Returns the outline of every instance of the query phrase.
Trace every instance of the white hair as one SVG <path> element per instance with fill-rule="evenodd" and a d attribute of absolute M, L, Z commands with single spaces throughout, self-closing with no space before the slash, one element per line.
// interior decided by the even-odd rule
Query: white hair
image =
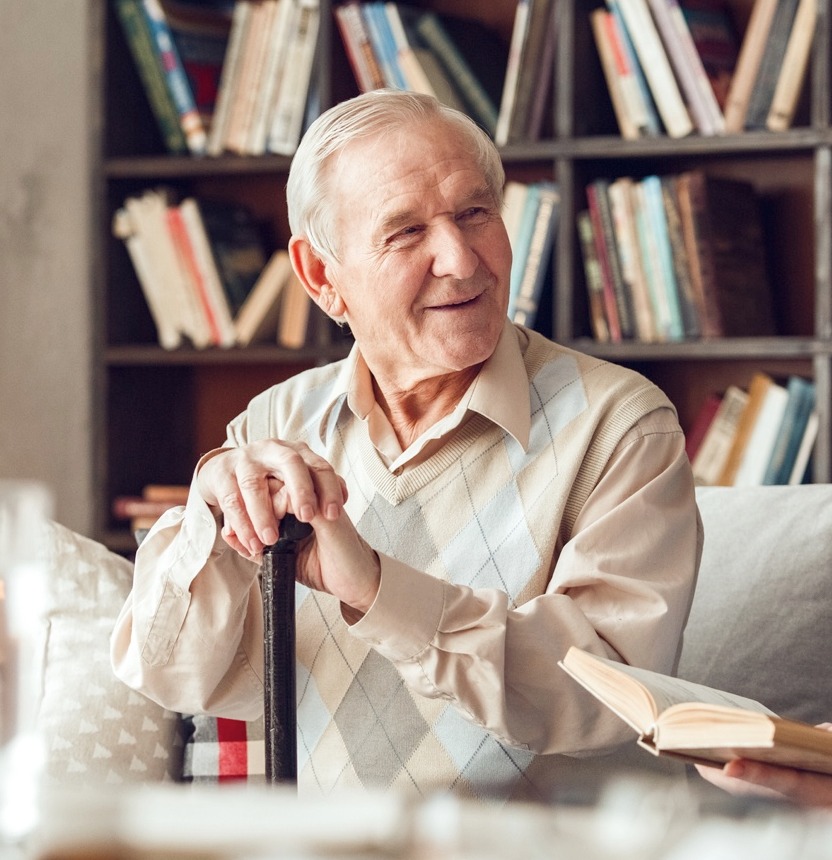
<path fill-rule="evenodd" d="M 431 96 L 397 90 L 383 89 L 369 92 L 340 103 L 323 113 L 309 126 L 293 158 L 287 184 L 288 219 L 293 235 L 304 236 L 318 255 L 324 260 L 333 261 L 339 259 L 334 226 L 335 196 L 329 193 L 327 164 L 330 157 L 339 153 L 353 141 L 434 119 L 444 122 L 463 133 L 497 205 L 501 206 L 505 174 L 498 150 L 490 138 L 470 117 L 441 103 Z"/>

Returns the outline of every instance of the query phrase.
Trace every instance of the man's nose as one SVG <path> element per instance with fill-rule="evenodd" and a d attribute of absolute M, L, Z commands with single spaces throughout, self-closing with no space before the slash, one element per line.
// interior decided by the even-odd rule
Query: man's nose
<path fill-rule="evenodd" d="M 479 264 L 479 258 L 462 229 L 454 223 L 448 223 L 434 228 L 434 234 L 432 238 L 432 250 L 433 254 L 432 273 L 435 278 L 452 277 L 458 279 L 466 279 L 472 277 Z"/>

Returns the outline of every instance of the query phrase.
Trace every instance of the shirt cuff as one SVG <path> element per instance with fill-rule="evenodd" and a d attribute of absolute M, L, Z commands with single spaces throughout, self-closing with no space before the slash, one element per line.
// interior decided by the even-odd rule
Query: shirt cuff
<path fill-rule="evenodd" d="M 374 602 L 362 618 L 349 628 L 352 635 L 366 643 L 383 656 L 394 662 L 412 661 L 431 644 L 439 630 L 445 604 L 445 582 L 383 554 L 379 553 L 381 572 L 380 586 Z M 419 607 L 419 613 L 413 611 L 414 605 Z"/>

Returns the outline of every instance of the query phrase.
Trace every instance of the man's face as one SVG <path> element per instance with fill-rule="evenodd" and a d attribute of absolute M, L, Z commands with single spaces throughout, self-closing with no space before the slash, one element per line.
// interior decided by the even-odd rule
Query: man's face
<path fill-rule="evenodd" d="M 499 211 L 472 156 L 466 151 L 459 132 L 443 123 L 415 126 L 348 147 L 331 166 L 336 203 L 336 233 L 340 262 L 326 265 L 327 281 L 343 303 L 345 317 L 373 373 L 405 389 L 423 380 L 470 367 L 484 361 L 494 351 L 507 311 L 511 253 L 508 237 Z"/>

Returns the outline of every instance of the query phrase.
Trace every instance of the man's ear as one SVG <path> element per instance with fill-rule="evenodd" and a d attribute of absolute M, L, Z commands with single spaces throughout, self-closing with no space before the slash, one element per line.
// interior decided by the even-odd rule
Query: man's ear
<path fill-rule="evenodd" d="M 315 303 L 330 317 L 337 320 L 343 318 L 346 309 L 342 300 L 336 289 L 329 282 L 327 274 L 327 265 L 313 249 L 306 238 L 294 236 L 289 241 L 288 249 L 294 270 L 307 292 Z"/>

